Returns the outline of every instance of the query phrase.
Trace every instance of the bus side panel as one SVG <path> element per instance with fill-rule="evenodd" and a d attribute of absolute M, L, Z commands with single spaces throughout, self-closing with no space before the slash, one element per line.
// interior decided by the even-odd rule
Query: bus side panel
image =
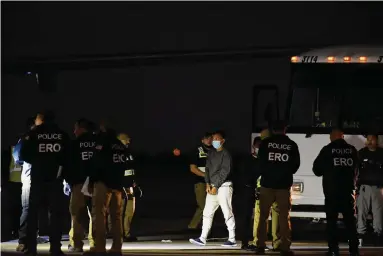
<path fill-rule="evenodd" d="M 303 183 L 303 190 L 301 193 L 297 192 L 292 192 L 292 203 L 294 206 L 292 212 L 296 210 L 301 211 L 297 216 L 302 217 L 324 217 L 324 212 L 319 213 L 318 211 L 322 211 L 324 204 L 324 197 L 322 185 L 322 178 L 314 175 L 312 171 L 313 162 L 318 155 L 321 149 L 330 142 L 328 134 L 314 134 L 306 139 L 306 134 L 298 134 L 288 133 L 289 138 L 297 143 L 300 153 L 301 165 L 294 177 L 294 183 Z M 345 135 L 345 140 L 359 150 L 364 147 L 366 139 L 361 135 Z M 252 133 L 252 139 L 260 135 L 257 133 Z M 315 206 L 313 207 L 305 207 L 307 206 Z M 313 216 L 312 212 L 316 212 Z"/>

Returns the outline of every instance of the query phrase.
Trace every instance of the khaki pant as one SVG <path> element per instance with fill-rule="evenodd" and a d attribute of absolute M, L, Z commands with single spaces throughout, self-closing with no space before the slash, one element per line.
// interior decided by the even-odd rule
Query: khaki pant
<path fill-rule="evenodd" d="M 132 198 L 128 200 L 125 199 L 121 204 L 121 213 L 122 227 L 123 233 L 126 238 L 130 237 L 130 235 L 131 225 L 135 210 L 135 197 Z M 112 229 L 112 219 L 110 214 L 108 214 L 108 228 L 110 232 Z"/>
<path fill-rule="evenodd" d="M 202 219 L 203 211 L 205 206 L 206 198 L 206 184 L 204 183 L 199 183 L 195 184 L 195 193 L 197 205 L 197 208 L 193 217 L 191 221 L 188 226 L 188 228 L 192 229 L 196 229 L 200 223 Z"/>
<path fill-rule="evenodd" d="M 266 247 L 265 243 L 267 239 L 267 223 L 270 212 L 270 209 L 273 203 L 276 202 L 278 206 L 277 211 L 279 214 L 280 241 L 280 249 L 283 251 L 289 251 L 291 243 L 291 230 L 289 213 L 291 208 L 291 198 L 289 189 L 273 189 L 261 187 L 260 190 L 260 198 L 259 203 L 260 213 L 259 222 L 258 226 L 257 233 L 258 240 L 256 246 L 262 248 Z"/>
<path fill-rule="evenodd" d="M 94 184 L 94 188 L 92 200 L 92 216 L 93 234 L 95 242 L 95 247 L 90 248 L 92 252 L 104 253 L 106 250 L 106 227 L 105 223 L 107 210 L 109 207 L 109 212 L 111 216 L 112 224 L 112 229 L 113 241 L 112 246 L 110 251 L 120 253 L 122 248 L 122 227 L 121 214 L 122 194 L 120 190 L 116 190 L 107 188 L 102 182 L 98 182 Z"/>
<path fill-rule="evenodd" d="M 83 248 L 83 244 L 84 230 L 82 224 L 81 225 L 84 215 L 85 211 L 87 211 L 89 218 L 89 232 L 88 237 L 90 246 L 93 247 L 94 243 L 92 233 L 92 226 L 91 215 L 86 203 L 87 198 L 81 191 L 83 184 L 77 184 L 72 187 L 72 189 L 69 208 L 72 220 L 71 229 L 69 233 L 70 243 L 71 246 L 77 248 Z"/>
<path fill-rule="evenodd" d="M 275 201 L 272 205 L 271 210 L 271 216 L 272 220 L 271 224 L 271 230 L 273 243 L 273 248 L 275 249 L 279 249 L 280 245 L 279 224 L 279 211 L 278 206 L 276 202 Z M 253 235 L 254 239 L 253 241 L 253 245 L 257 245 L 256 244 L 258 240 L 257 233 L 259 222 L 260 213 L 259 200 L 256 201 L 256 202 L 254 214 L 254 218 Z"/>

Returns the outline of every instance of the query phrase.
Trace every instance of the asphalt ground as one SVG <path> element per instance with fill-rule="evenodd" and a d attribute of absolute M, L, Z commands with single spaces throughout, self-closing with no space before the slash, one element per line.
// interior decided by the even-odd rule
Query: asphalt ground
<path fill-rule="evenodd" d="M 184 240 L 180 241 L 143 241 L 124 243 L 123 246 L 123 254 L 126 255 L 254 255 L 254 253 L 241 250 L 240 247 L 240 243 L 235 248 L 225 248 L 221 246 L 222 242 L 223 241 L 209 240 L 206 246 L 196 246 Z M 301 241 L 299 242 L 294 242 L 291 248 L 295 253 L 297 255 L 324 255 L 327 249 L 326 243 L 322 242 Z M 22 255 L 16 252 L 17 240 L 13 241 L 5 242 L 1 243 L 1 249 L 2 255 L 8 256 L 13 255 Z M 361 255 L 383 255 L 383 247 L 363 247 L 361 250 Z M 49 245 L 48 243 L 38 245 L 38 255 L 48 255 Z M 341 246 L 341 255 L 348 255 L 347 246 L 344 242 Z M 68 245 L 68 241 L 64 241 L 62 248 L 65 253 Z M 90 248 L 86 240 L 84 247 L 85 251 Z M 107 244 L 107 248 L 110 248 L 112 240 L 108 239 Z M 278 255 L 278 253 L 272 252 L 267 252 L 266 255 Z M 72 254 L 76 256 L 81 254 Z"/>

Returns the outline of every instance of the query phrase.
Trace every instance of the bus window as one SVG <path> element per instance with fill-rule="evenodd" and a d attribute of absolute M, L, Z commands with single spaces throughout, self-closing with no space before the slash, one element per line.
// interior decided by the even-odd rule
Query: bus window
<path fill-rule="evenodd" d="M 382 120 L 383 101 L 382 97 L 383 93 L 383 64 L 296 64 L 293 75 L 291 88 L 292 92 L 290 102 L 290 126 L 303 127 L 327 127 L 342 124 L 349 128 L 357 128 L 369 126 Z"/>
<path fill-rule="evenodd" d="M 297 88 L 293 90 L 292 101 L 290 115 L 290 127 L 330 127 L 336 125 L 340 116 L 340 98 L 339 92 L 328 88 L 311 87 L 309 88 Z"/>

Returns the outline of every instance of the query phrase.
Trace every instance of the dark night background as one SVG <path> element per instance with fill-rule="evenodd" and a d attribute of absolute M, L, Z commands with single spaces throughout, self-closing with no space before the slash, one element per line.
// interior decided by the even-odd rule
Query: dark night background
<path fill-rule="evenodd" d="M 2 71 L 2 149 L 14 143 L 18 134 L 24 131 L 26 118 L 45 108 L 54 110 L 62 127 L 72 134 L 73 121 L 84 116 L 96 121 L 106 115 L 117 121 L 117 128 L 131 135 L 134 149 L 148 154 L 169 153 L 177 146 L 186 152 L 191 151 L 205 131 L 220 128 L 228 132 L 228 144 L 235 155 L 249 151 L 252 117 L 252 99 L 251 92 L 254 85 L 275 85 L 279 88 L 281 112 L 285 100 L 289 78 L 289 56 L 314 47 L 323 47 L 336 44 L 355 44 L 383 42 L 381 27 L 383 19 L 383 3 L 308 2 L 304 3 L 218 2 L 169 2 L 165 3 L 135 2 L 50 2 L 2 2 L 2 66 L 12 70 L 13 64 L 28 61 L 46 60 L 58 63 L 65 58 L 71 62 L 92 57 L 99 60 L 108 56 L 139 55 L 143 53 L 165 53 L 171 51 L 226 51 L 240 49 L 250 49 L 264 54 L 241 59 L 216 59 L 213 55 L 197 61 L 184 57 L 182 61 L 160 62 L 155 65 L 144 64 L 113 68 L 113 61 L 108 68 L 97 68 L 77 70 L 58 69 L 53 65 L 46 65 L 58 72 L 54 84 L 57 91 L 48 93 L 39 91 L 35 78 L 24 74 L 29 67 L 19 74 Z M 145 155 L 141 177 L 146 196 L 142 201 L 141 216 L 184 217 L 185 221 L 180 224 L 185 228 L 194 211 L 194 199 L 192 181 L 185 159 L 154 160 Z M 96 61 L 83 61 L 85 66 Z M 277 54 L 269 54 L 274 49 Z"/>

